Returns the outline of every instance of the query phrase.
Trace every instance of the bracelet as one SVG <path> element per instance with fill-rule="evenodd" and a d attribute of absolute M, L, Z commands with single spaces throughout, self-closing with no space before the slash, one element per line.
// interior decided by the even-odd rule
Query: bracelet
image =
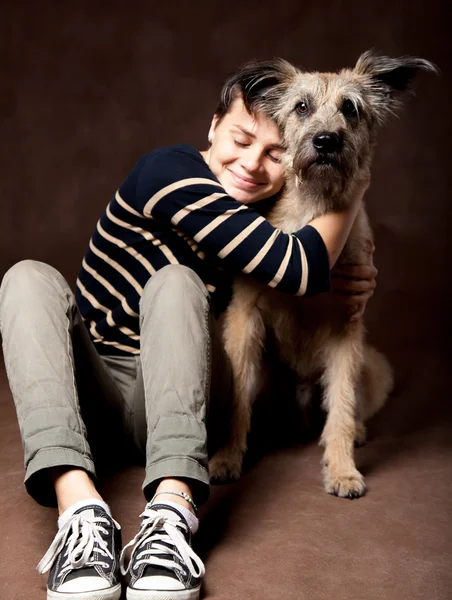
<path fill-rule="evenodd" d="M 177 495 L 181 497 L 187 501 L 193 508 L 195 512 L 196 516 L 198 513 L 198 509 L 192 498 L 187 494 L 184 492 L 164 491 L 160 491 L 155 494 L 152 499 L 151 504 L 157 496 L 163 494 L 168 494 Z"/>

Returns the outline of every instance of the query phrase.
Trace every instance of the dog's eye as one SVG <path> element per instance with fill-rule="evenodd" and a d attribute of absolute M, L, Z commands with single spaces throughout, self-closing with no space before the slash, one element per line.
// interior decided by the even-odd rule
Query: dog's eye
<path fill-rule="evenodd" d="M 299 102 L 296 106 L 296 111 L 300 114 L 306 114 L 309 110 L 309 108 L 306 102 L 302 101 L 303 102 Z"/>
<path fill-rule="evenodd" d="M 343 102 L 341 109 L 342 114 L 343 113 L 346 118 L 355 118 L 358 116 L 358 112 L 355 105 L 351 100 L 347 99 Z"/>

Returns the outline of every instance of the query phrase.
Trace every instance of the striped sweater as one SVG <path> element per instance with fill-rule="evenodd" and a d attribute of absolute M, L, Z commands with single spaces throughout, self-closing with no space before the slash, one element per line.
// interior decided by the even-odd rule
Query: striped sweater
<path fill-rule="evenodd" d="M 328 256 L 322 238 L 314 228 L 306 226 L 294 234 L 286 234 L 273 227 L 259 212 L 268 200 L 247 206 L 228 196 L 197 150 L 187 145 L 179 145 L 155 150 L 142 157 L 122 184 L 99 219 L 83 261 L 76 285 L 76 300 L 86 326 L 100 354 L 136 355 L 140 353 L 139 302 L 146 283 L 155 272 L 168 264 L 184 264 L 197 272 L 210 292 L 214 308 L 218 312 L 225 306 L 234 274 L 245 273 L 274 288 L 295 295 L 311 295 L 328 290 L 330 282 Z"/>

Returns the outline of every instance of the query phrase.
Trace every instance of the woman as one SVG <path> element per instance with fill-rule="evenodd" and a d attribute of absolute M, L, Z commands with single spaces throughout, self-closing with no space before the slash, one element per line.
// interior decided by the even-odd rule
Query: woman
<path fill-rule="evenodd" d="M 130 572 L 127 599 L 151 600 L 156 599 L 193 600 L 198 598 L 204 566 L 191 547 L 191 536 L 198 529 L 197 506 L 209 497 L 206 419 L 208 398 L 229 393 L 230 373 L 216 330 L 216 318 L 226 306 L 232 276 L 243 271 L 267 284 L 278 278 L 277 290 L 299 295 L 320 293 L 330 289 L 330 268 L 334 265 L 350 232 L 361 198 L 346 212 L 321 216 L 292 236 L 277 231 L 261 216 L 285 184 L 280 158 L 285 149 L 277 125 L 254 108 L 278 80 L 278 63 L 255 63 L 244 66 L 226 81 L 209 133 L 209 148 L 203 153 L 184 145 L 154 150 L 140 159 L 102 215 L 93 234 L 78 278 L 75 298 L 62 276 L 49 265 L 28 260 L 17 264 L 4 276 L 0 292 L 0 322 L 7 373 L 17 410 L 25 456 L 27 490 L 41 505 L 59 505 L 58 534 L 37 569 L 49 572 L 47 599 L 91 600 L 120 598 L 120 529 L 97 490 L 93 457 L 114 465 L 125 437 L 146 455 L 146 473 L 143 489 L 147 501 L 138 535 L 127 545 L 133 548 L 127 568 L 121 555 L 122 573 Z M 336 269 L 332 287 L 343 310 L 352 309 L 351 319 L 360 316 L 375 285 L 376 269 L 363 266 Z"/>

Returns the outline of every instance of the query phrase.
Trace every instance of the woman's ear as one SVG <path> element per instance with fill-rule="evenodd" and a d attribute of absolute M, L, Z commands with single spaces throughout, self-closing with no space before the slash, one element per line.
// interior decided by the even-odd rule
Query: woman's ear
<path fill-rule="evenodd" d="M 215 136 L 215 131 L 219 121 L 219 118 L 217 114 L 215 114 L 212 119 L 208 135 L 208 140 L 211 145 L 213 141 Z"/>

